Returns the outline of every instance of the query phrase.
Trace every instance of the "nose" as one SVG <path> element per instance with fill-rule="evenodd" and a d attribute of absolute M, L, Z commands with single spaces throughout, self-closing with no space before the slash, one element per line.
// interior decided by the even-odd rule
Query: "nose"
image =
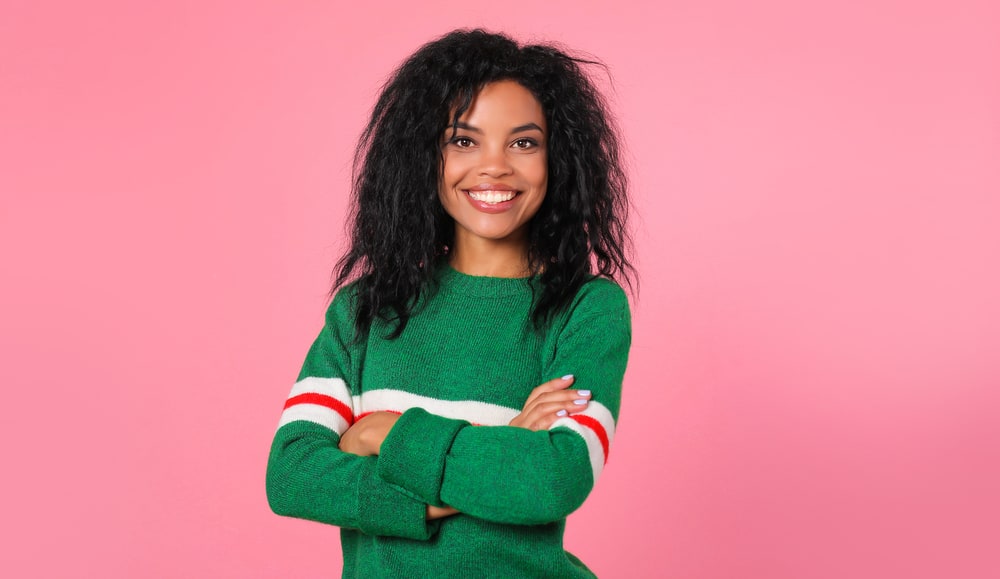
<path fill-rule="evenodd" d="M 505 176 L 511 173 L 512 169 L 507 154 L 506 148 L 502 146 L 491 146 L 487 147 L 483 147 L 480 162 L 480 174 L 484 176 L 495 177 Z"/>

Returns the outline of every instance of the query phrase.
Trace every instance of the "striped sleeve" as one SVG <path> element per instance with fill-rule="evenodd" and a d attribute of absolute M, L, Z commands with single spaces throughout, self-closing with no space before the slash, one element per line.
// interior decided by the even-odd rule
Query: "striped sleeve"
<path fill-rule="evenodd" d="M 553 361 L 548 371 L 550 375 L 573 374 L 576 378 L 572 388 L 592 390 L 592 399 L 584 411 L 557 420 L 549 430 L 570 430 L 584 441 L 593 480 L 595 484 L 608 460 L 616 429 L 621 400 L 621 389 L 631 342 L 631 318 L 626 295 L 621 288 L 609 280 L 597 279 L 586 286 L 581 297 L 559 336 Z M 597 308 L 588 308 L 588 302 L 601 303 Z"/>
<path fill-rule="evenodd" d="M 278 514 L 356 529 L 371 535 L 393 536 L 422 540 L 430 539 L 440 522 L 426 520 L 426 504 L 397 486 L 384 481 L 377 473 L 377 456 L 359 456 L 341 451 L 338 446 L 341 436 L 354 422 L 354 405 L 350 383 L 356 381 L 355 372 L 364 347 L 342 338 L 353 330 L 349 310 L 339 293 L 328 311 L 326 324 L 311 347 L 299 377 L 285 401 L 269 456 L 266 479 L 267 495 L 272 509 Z"/>

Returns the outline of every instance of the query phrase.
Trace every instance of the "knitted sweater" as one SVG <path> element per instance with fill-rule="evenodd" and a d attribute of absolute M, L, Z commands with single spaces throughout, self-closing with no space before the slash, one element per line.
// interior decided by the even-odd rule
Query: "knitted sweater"
<path fill-rule="evenodd" d="M 468 276 L 444 265 L 437 275 L 437 286 L 420 300 L 403 334 L 394 340 L 384 338 L 394 326 L 376 319 L 366 340 L 355 342 L 351 285 L 337 294 L 286 403 L 271 450 L 267 474 L 268 500 L 276 513 L 340 526 L 344 560 L 343 577 L 593 577 L 592 573 L 562 546 L 566 516 L 581 505 L 603 468 L 614 433 L 631 334 L 628 304 L 624 292 L 613 282 L 599 277 L 586 282 L 570 304 L 539 331 L 531 322 L 532 297 L 540 290 L 535 280 Z M 576 377 L 572 388 L 592 390 L 592 400 L 584 412 L 561 418 L 549 430 L 535 431 L 507 425 L 519 413 L 531 390 L 544 382 L 570 373 Z M 401 413 L 376 456 L 358 456 L 338 450 L 338 439 L 354 421 L 375 410 Z M 424 520 L 427 505 L 455 507 L 461 514 L 430 521 Z"/>

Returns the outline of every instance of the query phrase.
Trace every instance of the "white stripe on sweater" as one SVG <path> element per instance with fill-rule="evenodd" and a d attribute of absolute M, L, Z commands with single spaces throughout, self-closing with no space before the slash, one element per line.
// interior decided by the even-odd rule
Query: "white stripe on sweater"
<path fill-rule="evenodd" d="M 353 409 L 355 417 L 372 412 L 387 411 L 401 413 L 411 408 L 420 407 L 433 414 L 452 419 L 464 420 L 474 424 L 488 426 L 507 425 L 521 410 L 478 401 L 458 401 L 442 400 L 393 389 L 368 390 L 360 395 L 351 396 L 343 379 L 307 377 L 293 385 L 289 398 L 308 393 L 315 393 L 332 397 Z M 324 406 L 313 404 L 296 404 L 284 410 L 278 427 L 297 420 L 305 420 L 327 427 L 341 436 L 350 426 L 338 412 Z M 595 483 L 601 473 L 607 459 L 600 437 L 590 428 L 569 417 L 564 417 L 556 421 L 550 429 L 562 427 L 577 433 L 585 441 Z M 604 430 L 610 446 L 615 434 L 615 421 L 610 411 L 599 402 L 591 401 L 586 410 L 573 416 L 585 415 L 600 423 Z"/>
<path fill-rule="evenodd" d="M 602 444 L 596 434 L 590 429 L 575 421 L 570 418 L 561 418 L 549 429 L 552 430 L 559 428 L 567 428 L 577 433 L 584 439 L 587 448 L 593 475 L 593 482 L 596 482 L 604 467 L 604 456 Z"/>
<path fill-rule="evenodd" d="M 295 421 L 308 421 L 325 427 L 333 431 L 340 437 L 348 429 L 349 425 L 338 412 L 324 406 L 313 404 L 297 404 L 284 410 L 281 415 L 278 428 Z"/>
<path fill-rule="evenodd" d="M 307 393 L 315 393 L 330 396 L 338 400 L 350 408 L 352 407 L 352 397 L 348 388 L 344 380 L 340 378 L 328 378 L 306 377 L 294 384 L 288 398 Z"/>
<path fill-rule="evenodd" d="M 586 444 L 593 474 L 593 481 L 595 484 L 603 470 L 607 457 L 604 450 L 604 446 L 597 433 L 589 427 L 584 425 L 570 417 L 563 417 L 554 423 L 550 430 L 560 427 L 565 427 L 579 434 L 584 440 Z M 606 407 L 597 402 L 592 401 L 584 412 L 578 413 L 571 416 L 587 416 L 599 422 L 603 428 L 610 448 L 615 432 L 615 422 L 611 413 Z"/>
<path fill-rule="evenodd" d="M 595 419 L 602 425 L 607 435 L 609 446 L 613 442 L 616 425 L 614 418 L 609 409 L 599 402 L 591 401 L 588 405 L 585 411 L 573 415 L 584 415 Z"/>
<path fill-rule="evenodd" d="M 357 415 L 378 411 L 404 412 L 411 408 L 420 407 L 431 413 L 447 418 L 465 420 L 474 424 L 491 426 L 506 425 L 519 414 L 520 410 L 489 403 L 468 400 L 460 401 L 442 400 L 393 389 L 380 389 L 364 392 L 359 396 L 354 396 L 354 406 Z"/>
<path fill-rule="evenodd" d="M 302 420 L 312 422 L 330 429 L 336 432 L 338 436 L 342 435 L 350 425 L 339 412 L 322 405 L 306 403 L 300 403 L 284 409 L 280 418 L 278 428 L 295 421 Z M 290 399 L 303 394 L 318 394 L 328 396 L 338 401 L 351 410 L 353 401 L 346 383 L 341 378 L 328 378 L 306 377 L 294 384 L 288 398 Z"/>

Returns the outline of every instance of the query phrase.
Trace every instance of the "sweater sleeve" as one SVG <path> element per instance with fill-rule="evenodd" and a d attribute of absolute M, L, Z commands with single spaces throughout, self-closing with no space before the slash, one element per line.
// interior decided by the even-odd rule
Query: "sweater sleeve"
<path fill-rule="evenodd" d="M 465 514 L 494 522 L 516 524 L 540 524 L 561 520 L 581 505 L 591 490 L 606 461 L 619 410 L 622 384 L 631 339 L 630 320 L 627 298 L 618 286 L 605 281 L 597 311 L 582 303 L 573 310 L 557 337 L 554 357 L 546 367 L 546 380 L 572 373 L 576 378 L 573 388 L 592 390 L 591 402 L 584 412 L 559 419 L 549 430 L 537 431 L 508 426 L 475 426 L 413 408 L 403 413 L 382 445 L 377 467 L 383 479 L 406 489 L 431 504 L 452 506 Z"/>
<path fill-rule="evenodd" d="M 272 510 L 278 514 L 311 520 L 359 530 L 367 534 L 395 536 L 423 540 L 433 535 L 440 523 L 426 520 L 426 503 L 400 487 L 384 480 L 377 474 L 377 456 L 359 456 L 341 451 L 338 446 L 340 437 L 354 421 L 352 386 L 356 381 L 364 345 L 351 344 L 353 328 L 347 292 L 341 291 L 327 311 L 326 324 L 311 347 L 299 376 L 285 404 L 269 456 L 266 479 L 267 497 Z"/>

